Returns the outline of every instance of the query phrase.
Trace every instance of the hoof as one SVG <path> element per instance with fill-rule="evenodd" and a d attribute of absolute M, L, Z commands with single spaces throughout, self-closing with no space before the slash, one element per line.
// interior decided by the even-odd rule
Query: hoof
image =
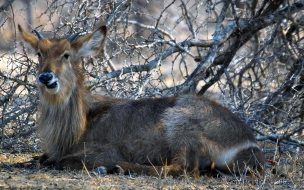
<path fill-rule="evenodd" d="M 95 173 L 99 176 L 103 174 L 107 174 L 107 171 L 105 167 L 101 166 L 96 168 L 92 171 Z"/>
<path fill-rule="evenodd" d="M 123 168 L 118 165 L 115 165 L 114 173 L 116 173 L 120 175 L 124 175 L 125 172 L 124 172 Z"/>

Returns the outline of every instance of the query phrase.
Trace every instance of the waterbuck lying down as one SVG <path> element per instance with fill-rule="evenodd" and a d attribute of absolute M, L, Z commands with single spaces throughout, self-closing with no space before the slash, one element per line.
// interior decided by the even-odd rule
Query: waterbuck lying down
<path fill-rule="evenodd" d="M 40 97 L 40 114 L 37 128 L 43 142 L 43 154 L 40 159 L 41 164 L 53 164 L 58 168 L 83 169 L 84 165 L 89 171 L 100 166 L 105 167 L 108 174 L 118 169 L 125 171 L 135 172 L 139 174 L 156 175 L 162 170 L 168 174 L 175 175 L 184 174 L 185 171 L 197 177 L 203 172 L 210 171 L 226 174 L 243 174 L 249 168 L 263 175 L 264 161 L 264 156 L 256 141 L 251 129 L 227 109 L 216 103 L 201 97 L 187 95 L 183 96 L 166 98 L 153 98 L 137 100 L 118 99 L 110 97 L 91 95 L 83 85 L 84 72 L 80 62 L 81 57 L 95 54 L 104 50 L 107 28 L 101 25 L 97 30 L 78 39 L 76 34 L 66 39 L 47 39 L 35 30 L 36 35 L 25 31 L 18 25 L 19 30 L 25 42 L 29 43 L 36 51 L 39 59 L 39 64 L 37 80 Z"/>

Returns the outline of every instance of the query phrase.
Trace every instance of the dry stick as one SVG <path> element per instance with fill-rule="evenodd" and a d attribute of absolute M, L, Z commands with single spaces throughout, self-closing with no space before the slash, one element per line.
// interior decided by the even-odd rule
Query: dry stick
<path fill-rule="evenodd" d="M 251 97 L 252 96 L 252 92 L 251 91 L 251 96 L 247 98 L 244 102 L 242 94 L 240 89 L 241 89 L 243 82 L 242 80 L 245 73 L 247 71 L 257 62 L 255 58 L 254 58 L 237 74 L 239 75 L 238 79 L 238 83 L 237 87 L 238 95 L 240 102 L 241 102 L 239 106 L 241 106 L 241 109 L 244 110 L 244 105 Z M 272 43 L 274 39 L 277 35 L 279 26 L 280 26 L 280 23 L 278 23 L 275 30 L 272 34 L 270 38 L 260 49 L 256 49 L 254 55 L 257 55 L 264 50 L 267 46 L 268 45 Z M 245 114 L 243 116 L 243 117 L 246 121 L 246 124 L 248 121 L 246 117 Z M 228 78 L 229 78 L 229 75 L 225 76 Z M 241 113 L 246 113 L 244 111 Z M 251 88 L 253 88 L 252 85 Z"/>
<path fill-rule="evenodd" d="M 6 118 L 2 121 L 1 126 L 4 126 L 11 121 L 15 119 L 21 115 L 23 115 L 25 113 L 32 112 L 30 111 L 35 110 L 36 106 L 36 104 L 33 105 L 24 109 L 21 109 L 23 110 L 18 112 L 14 111 L 13 113 L 8 113 L 9 116 L 10 114 L 10 116 Z"/>
<path fill-rule="evenodd" d="M 275 23 L 279 23 L 284 18 L 288 15 L 285 14 L 292 14 L 300 10 L 304 10 L 304 3 L 296 3 L 292 5 L 284 8 L 272 14 L 254 19 L 249 21 L 239 21 L 239 27 L 240 27 L 239 31 L 241 31 L 243 35 L 239 35 L 243 38 L 238 40 L 225 51 L 221 54 L 214 60 L 213 65 L 222 65 L 222 67 L 212 79 L 202 87 L 199 93 L 200 95 L 204 94 L 206 90 L 219 80 L 223 73 L 224 73 L 224 69 L 228 67 L 233 57 L 234 53 L 246 42 L 250 39 L 251 34 Z M 228 38 L 237 28 L 236 23 L 232 21 L 222 32 L 222 36 L 227 32 Z M 181 84 L 184 85 L 186 84 Z"/>
<path fill-rule="evenodd" d="M 6 144 L 5 143 L 2 147 L 3 149 L 7 149 L 11 147 L 12 147 L 13 144 L 17 142 L 17 139 L 18 141 L 20 137 L 26 137 L 33 133 L 36 130 L 34 129 L 30 129 L 30 130 L 25 132 L 21 132 L 15 135 L 10 135 L 6 137 L 10 139 L 14 138 L 12 139 L 14 140 L 12 140 Z M 3 139 L 3 137 L 0 137 L 0 139 Z"/>
<path fill-rule="evenodd" d="M 84 162 L 85 161 L 82 161 L 83 167 L 91 180 L 92 178 L 89 171 L 88 170 Z"/>
<path fill-rule="evenodd" d="M 105 74 L 99 77 L 98 78 L 98 83 L 107 80 L 117 77 L 118 77 L 123 74 L 134 72 L 149 71 L 158 67 L 159 66 L 161 61 L 165 59 L 169 56 L 176 52 L 179 52 L 181 47 L 186 46 L 184 45 L 191 46 L 208 47 L 212 44 L 215 43 L 211 40 L 200 40 L 192 39 L 190 40 L 186 40 L 185 42 L 179 43 L 178 42 L 179 46 L 173 46 L 169 48 L 165 51 L 158 57 L 144 65 L 134 65 L 129 67 L 125 67 L 121 69 Z"/>
<path fill-rule="evenodd" d="M 163 29 L 159 28 L 157 28 L 153 26 L 142 24 L 136 21 L 128 21 L 129 24 L 133 24 L 138 26 L 142 28 L 156 30 L 164 35 L 169 37 L 171 39 L 169 40 L 159 39 L 155 39 L 152 43 L 148 44 L 135 45 L 131 44 L 134 48 L 142 48 L 146 47 L 150 48 L 154 46 L 154 45 L 158 43 L 169 44 L 169 45 L 178 47 L 181 51 L 186 53 L 192 57 L 194 58 L 195 56 L 187 49 L 189 48 L 184 48 L 184 47 L 179 44 L 181 43 L 176 43 L 175 39 L 170 33 Z M 204 41 L 200 43 L 207 43 Z M 196 38 L 194 35 L 194 39 Z M 121 20 L 120 22 L 122 22 Z M 210 44 L 210 41 L 209 42 Z"/>
<path fill-rule="evenodd" d="M 125 11 L 128 7 L 128 3 L 129 5 L 131 1 L 129 0 L 123 0 L 125 1 L 121 1 L 120 3 L 112 13 L 107 19 L 105 23 L 105 25 L 109 28 L 112 23 L 112 21 L 113 21 L 115 17 L 119 17 L 121 13 Z M 108 54 L 105 52 L 104 51 L 104 55 L 106 59 L 107 60 L 108 60 L 108 64 L 110 67 L 112 71 L 112 72 L 116 70 L 116 68 L 112 61 L 109 59 L 107 58 L 109 58 Z"/>
<path fill-rule="evenodd" d="M 10 77 L 9 77 L 4 73 L 0 70 L 0 76 L 2 76 L 5 80 L 9 80 L 17 83 L 18 85 L 29 86 L 36 88 L 36 85 L 32 84 L 27 81 L 23 81 L 16 78 Z"/>
<path fill-rule="evenodd" d="M 182 88 L 177 88 L 177 91 L 184 91 L 184 88 L 188 88 L 193 84 L 197 85 L 198 81 L 202 80 L 201 79 L 201 73 L 205 73 L 207 69 L 211 66 L 215 57 L 215 55 L 220 43 L 223 42 L 222 39 L 225 38 L 226 33 L 220 33 L 220 27 L 225 17 L 225 14 L 228 9 L 229 5 L 228 0 L 223 6 L 222 10 L 218 18 L 217 17 L 217 22 L 213 39 L 214 42 L 210 49 L 208 50 L 207 55 L 199 64 L 196 68 L 190 75 L 184 83 L 185 86 Z"/>
<path fill-rule="evenodd" d="M 171 40 L 175 40 L 175 39 L 170 33 L 163 29 L 159 28 L 155 28 L 155 26 L 147 25 L 137 22 L 139 21 L 131 20 L 126 21 L 129 23 L 127 24 L 132 24 L 138 26 L 142 28 L 155 30 L 156 29 L 161 33 L 166 36 L 170 38 Z M 116 22 L 123 22 L 127 20 L 125 20 L 119 20 Z"/>
<path fill-rule="evenodd" d="M 299 54 L 301 53 L 297 52 L 295 48 L 293 47 L 295 46 L 291 46 L 291 45 L 287 39 L 286 37 L 286 33 L 284 31 L 284 27 L 281 25 L 280 24 L 281 28 L 280 26 L 281 32 L 281 34 L 283 41 L 284 44 L 292 57 L 293 60 L 298 60 L 299 58 L 298 54 Z"/>
<path fill-rule="evenodd" d="M 286 89 L 291 87 L 294 83 L 294 82 L 299 74 L 301 73 L 304 67 L 304 56 L 300 58 L 299 62 L 298 67 L 297 67 L 290 71 L 285 81 L 286 81 L 281 87 L 271 94 L 269 94 L 264 102 L 261 110 L 264 110 L 267 105 L 269 105 L 272 100 L 282 92 L 286 90 Z M 263 111 L 261 111 L 256 114 L 257 118 L 257 120 L 259 120 L 261 116 L 262 112 Z"/>
<path fill-rule="evenodd" d="M 156 22 L 155 27 L 155 28 L 159 28 L 158 27 L 159 22 L 162 17 L 164 12 L 173 4 L 175 3 L 175 0 L 174 0 L 164 8 L 161 12 L 159 17 Z"/>
<path fill-rule="evenodd" d="M 221 3 L 226 2 L 226 0 L 218 0 L 216 1 L 208 6 L 207 5 L 206 12 L 210 12 L 210 11 L 215 9 L 215 6 Z"/>
<path fill-rule="evenodd" d="M 285 143 L 291 142 L 298 145 L 304 145 L 304 141 L 300 140 L 297 140 L 291 137 L 287 138 L 286 139 L 286 135 L 274 134 L 272 134 L 268 135 L 261 132 L 259 132 L 263 134 L 262 135 L 257 137 L 256 138 L 257 141 L 262 141 L 267 140 L 276 141 L 287 142 Z"/>
<path fill-rule="evenodd" d="M 183 0 L 180 0 L 182 4 L 181 3 L 182 10 L 186 18 L 186 24 L 187 24 L 189 29 L 192 34 L 193 38 L 196 39 L 197 37 L 193 27 L 193 25 L 188 12 L 186 5 Z M 198 56 L 201 57 L 200 52 L 198 47 L 196 48 Z"/>
<path fill-rule="evenodd" d="M 112 21 L 113 21 L 115 17 L 119 17 L 120 15 L 118 14 L 120 14 L 128 8 L 128 4 L 132 1 L 128 0 L 123 0 L 125 1 L 121 1 L 119 5 L 116 8 L 110 15 L 107 19 L 105 23 L 105 24 L 108 28 L 112 23 Z"/>
<path fill-rule="evenodd" d="M 162 173 L 162 171 L 161 169 L 161 173 L 159 173 L 153 164 L 147 156 L 148 163 L 149 162 L 150 163 L 156 172 L 159 177 Z"/>
<path fill-rule="evenodd" d="M 189 29 L 192 34 L 193 38 L 196 38 L 196 34 L 195 34 L 191 20 L 187 10 L 186 4 L 182 1 L 184 0 L 180 0 L 182 4 L 181 3 L 182 10 L 186 18 L 186 24 L 187 24 Z"/>
<path fill-rule="evenodd" d="M 146 47 L 150 48 L 154 46 L 155 44 L 159 44 L 158 43 L 171 45 L 172 47 L 176 47 L 183 52 L 187 53 L 187 54 L 193 58 L 195 58 L 195 56 L 189 51 L 187 47 L 184 47 L 180 45 L 181 44 L 175 42 L 175 40 L 169 40 L 169 41 L 161 39 L 156 39 L 151 43 L 150 44 L 136 45 L 130 44 L 131 47 L 132 45 L 135 49 L 137 48 L 141 48 Z"/>
<path fill-rule="evenodd" d="M 112 72 L 116 70 L 116 68 L 109 56 L 105 51 L 104 53 L 104 57 L 107 61 L 109 66 L 110 67 Z"/>
<path fill-rule="evenodd" d="M 214 40 L 206 40 L 190 39 L 183 42 L 179 43 L 176 44 L 176 45 L 169 48 L 162 53 L 161 52 L 160 56 L 151 61 L 144 65 L 134 65 L 129 67 L 125 67 L 121 69 L 102 75 L 98 78 L 98 82 L 102 82 L 119 76 L 123 74 L 134 72 L 146 71 L 150 71 L 160 65 L 160 61 L 164 60 L 165 59 L 174 53 L 179 52 L 180 52 L 182 47 L 184 46 L 193 47 L 191 46 L 204 47 L 209 47 L 213 45 L 215 43 Z M 225 39 L 224 37 L 220 42 L 221 43 L 226 40 Z M 186 51 L 185 48 L 184 51 Z"/>
<path fill-rule="evenodd" d="M 0 13 L 6 9 L 8 7 L 12 5 L 12 3 L 16 0 L 6 0 L 4 4 L 1 6 L 0 7 Z"/>

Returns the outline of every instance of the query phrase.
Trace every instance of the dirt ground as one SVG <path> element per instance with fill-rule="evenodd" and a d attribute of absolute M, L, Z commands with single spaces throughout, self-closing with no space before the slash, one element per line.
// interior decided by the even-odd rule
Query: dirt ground
<path fill-rule="evenodd" d="M 277 170 L 282 170 L 277 168 L 276 170 L 268 167 L 264 178 L 260 179 L 256 179 L 249 177 L 240 177 L 235 179 L 224 177 L 213 177 L 201 176 L 197 181 L 186 175 L 183 177 L 178 178 L 168 177 L 160 177 L 128 175 L 105 175 L 99 176 L 94 173 L 83 170 L 81 171 L 70 171 L 66 170 L 62 171 L 48 168 L 41 168 L 37 165 L 27 164 L 23 163 L 31 160 L 33 156 L 37 156 L 38 154 L 28 153 L 30 154 L 20 154 L 0 153 L 0 189 L 115 189 L 188 189 L 304 189 L 304 184 L 302 172 L 303 163 L 294 160 L 285 165 L 285 173 Z"/>

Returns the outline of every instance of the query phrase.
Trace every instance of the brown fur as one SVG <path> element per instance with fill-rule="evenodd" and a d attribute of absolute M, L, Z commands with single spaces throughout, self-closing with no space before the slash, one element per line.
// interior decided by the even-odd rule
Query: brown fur
<path fill-rule="evenodd" d="M 60 90 L 55 94 L 49 93 L 45 85 L 39 85 L 40 99 L 40 114 L 38 124 L 38 130 L 43 141 L 43 150 L 44 154 L 41 158 L 42 163 L 53 163 L 59 168 L 83 169 L 83 164 L 90 170 L 100 166 L 105 166 L 108 172 L 115 170 L 116 165 L 120 165 L 122 169 L 150 175 L 157 175 L 163 167 L 168 174 L 177 175 L 183 174 L 185 170 L 197 177 L 201 172 L 213 170 L 228 174 L 243 172 L 247 166 L 255 168 L 262 174 L 264 165 L 264 156 L 257 144 L 252 131 L 236 116 L 227 109 L 214 102 L 201 97 L 193 96 L 186 96 L 166 98 L 133 100 L 119 99 L 101 96 L 94 96 L 85 90 L 83 83 L 83 71 L 79 62 L 81 56 L 86 56 L 90 54 L 104 51 L 106 29 L 104 25 L 94 32 L 83 37 L 76 41 L 71 43 L 66 40 L 44 39 L 39 40 L 35 35 L 25 31 L 18 25 L 24 40 L 29 43 L 36 51 L 40 53 L 38 75 L 44 72 L 53 72 L 59 80 Z M 70 55 L 67 59 L 66 54 Z"/>

